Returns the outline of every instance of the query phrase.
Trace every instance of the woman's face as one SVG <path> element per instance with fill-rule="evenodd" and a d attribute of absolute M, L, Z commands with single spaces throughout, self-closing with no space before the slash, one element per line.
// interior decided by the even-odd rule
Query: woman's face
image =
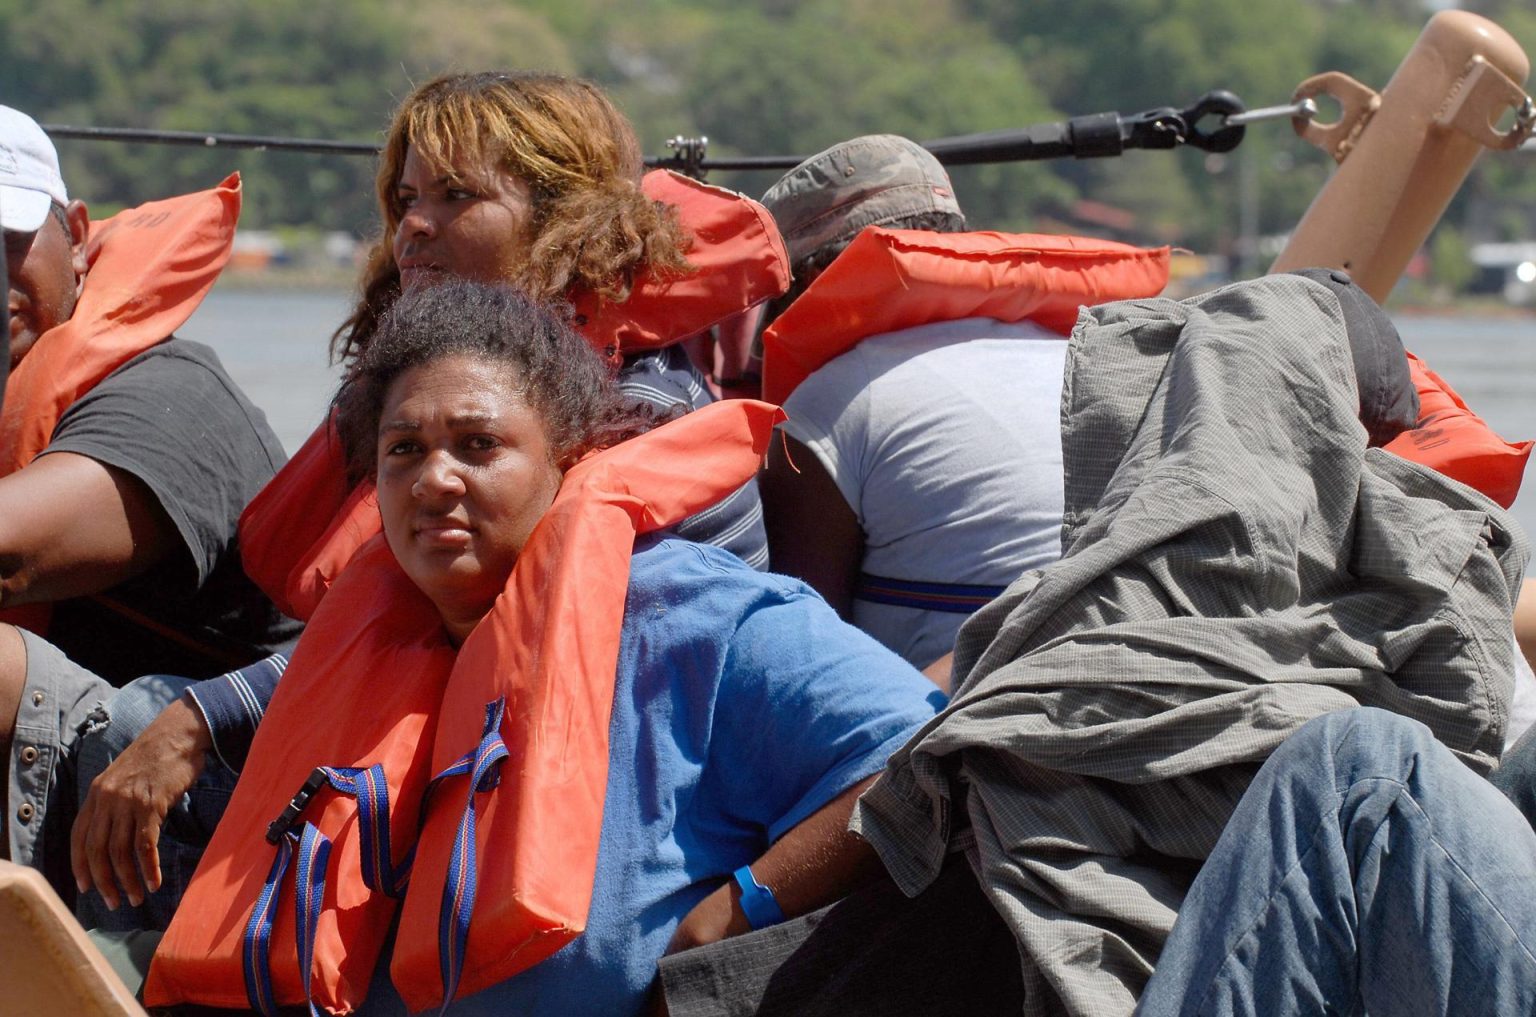
<path fill-rule="evenodd" d="M 444 274 L 493 283 L 513 281 L 529 244 L 528 234 L 532 217 L 532 192 L 527 184 L 504 169 L 459 162 L 436 171 L 411 146 L 407 150 L 396 194 L 404 213 L 393 240 L 393 253 L 404 291 Z"/>
<path fill-rule="evenodd" d="M 563 477 L 553 462 L 542 418 L 521 396 L 513 368 L 455 355 L 407 370 L 392 383 L 385 396 L 377 445 L 377 492 L 385 537 L 404 571 L 437 607 L 455 641 L 461 641 L 493 605 L 530 533 L 554 499 Z"/>

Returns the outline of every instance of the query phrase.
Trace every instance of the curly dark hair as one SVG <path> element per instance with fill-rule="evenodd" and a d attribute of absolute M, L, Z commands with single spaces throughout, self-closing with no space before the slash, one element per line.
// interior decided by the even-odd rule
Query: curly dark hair
<path fill-rule="evenodd" d="M 374 477 L 379 424 L 387 391 L 395 379 L 409 369 L 459 354 L 506 366 L 513 373 L 522 396 L 542 417 L 554 463 L 563 472 L 590 450 L 612 447 L 673 417 L 627 401 L 604 361 L 553 307 L 539 304 L 511 286 L 452 279 L 402 295 L 383 316 L 372 340 L 351 365 L 334 401 L 349 474 L 355 482 Z"/>

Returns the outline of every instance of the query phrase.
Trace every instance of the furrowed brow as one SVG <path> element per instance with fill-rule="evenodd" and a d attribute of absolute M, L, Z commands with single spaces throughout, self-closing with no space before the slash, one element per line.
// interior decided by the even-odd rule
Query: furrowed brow
<path fill-rule="evenodd" d="M 498 418 L 494 415 L 487 413 L 469 413 L 451 416 L 447 421 L 449 426 L 459 429 L 470 427 L 481 427 L 492 423 Z"/>

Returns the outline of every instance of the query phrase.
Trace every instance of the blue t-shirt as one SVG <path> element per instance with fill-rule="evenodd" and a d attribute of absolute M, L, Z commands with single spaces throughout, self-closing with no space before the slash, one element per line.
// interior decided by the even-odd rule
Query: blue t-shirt
<path fill-rule="evenodd" d="M 888 757 L 943 706 L 944 695 L 917 671 L 863 633 L 843 623 L 815 593 L 795 579 L 756 572 L 725 551 L 673 538 L 645 538 L 636 546 L 623 626 L 610 735 L 610 771 L 588 930 L 555 955 L 517 977 L 452 1005 L 454 1015 L 543 1013 L 617 1015 L 640 1011 L 662 954 L 682 917 L 740 867 L 757 859 L 773 841 L 858 781 L 880 771 Z M 405 1012 L 388 979 L 385 953 L 363 1011 L 369 1014 Z"/>

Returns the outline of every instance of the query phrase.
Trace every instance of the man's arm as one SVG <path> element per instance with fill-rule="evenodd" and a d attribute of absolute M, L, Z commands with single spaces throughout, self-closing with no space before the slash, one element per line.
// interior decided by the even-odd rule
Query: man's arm
<path fill-rule="evenodd" d="M 851 617 L 852 601 L 862 563 L 865 537 L 856 515 L 817 456 L 803 444 L 780 432 L 771 443 L 765 468 L 758 474 L 772 570 L 799 578 L 818 592 L 846 620 Z"/>
<path fill-rule="evenodd" d="M 45 454 L 21 470 L 0 479 L 0 606 L 53 601 L 100 592 L 138 575 L 164 559 L 178 544 L 179 537 L 169 516 L 145 484 L 127 472 L 72 452 Z"/>
<path fill-rule="evenodd" d="M 1513 614 L 1513 627 L 1518 646 L 1528 662 L 1536 670 L 1536 579 L 1523 579 Z"/>
<path fill-rule="evenodd" d="M 159 889 L 161 882 L 158 843 L 161 827 L 171 807 L 190 789 L 202 770 L 213 741 L 203 716 L 187 695 L 173 701 L 91 785 L 71 829 L 70 858 L 77 887 L 83 894 L 94 886 L 112 911 L 120 905 L 120 891 L 134 907 L 142 904 L 146 895 Z"/>
<path fill-rule="evenodd" d="M 252 739 L 288 661 L 276 654 L 234 672 L 194 684 L 186 693 L 163 710 L 104 771 L 93 780 L 71 830 L 71 866 L 80 892 L 96 887 L 110 909 L 115 910 L 124 894 L 135 907 L 161 884 L 157 840 L 166 815 L 202 772 L 210 751 L 234 772 L 243 767 Z"/>

